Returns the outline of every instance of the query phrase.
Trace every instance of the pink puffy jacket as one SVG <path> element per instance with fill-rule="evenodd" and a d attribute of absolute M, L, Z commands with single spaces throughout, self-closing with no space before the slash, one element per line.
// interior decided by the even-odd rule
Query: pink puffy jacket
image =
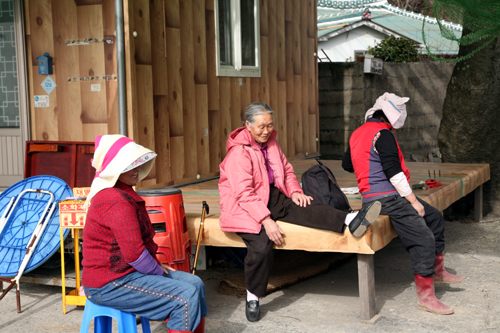
<path fill-rule="evenodd" d="M 270 212 L 267 206 L 269 198 L 270 186 L 265 160 L 260 148 L 246 127 L 241 127 L 232 132 L 229 136 L 226 147 L 228 154 L 220 165 L 220 177 L 219 184 L 221 215 L 219 221 L 222 232 L 228 232 L 259 233 L 261 229 L 261 222 L 270 216 Z M 268 157 L 274 176 L 274 186 L 289 198 L 295 193 L 304 193 L 294 173 L 293 168 L 282 152 L 276 138 L 277 132 L 273 131 L 268 141 Z"/>

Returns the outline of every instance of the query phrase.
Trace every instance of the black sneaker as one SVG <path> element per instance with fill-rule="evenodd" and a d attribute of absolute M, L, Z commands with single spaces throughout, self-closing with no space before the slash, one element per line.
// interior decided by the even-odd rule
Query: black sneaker
<path fill-rule="evenodd" d="M 257 300 L 253 300 L 251 301 L 246 301 L 246 317 L 249 322 L 253 322 L 257 321 L 260 313 L 259 301 Z"/>
<path fill-rule="evenodd" d="M 373 201 L 364 206 L 358 213 L 354 219 L 353 219 L 349 225 L 349 229 L 351 233 L 354 237 L 361 237 L 366 231 L 369 226 L 376 220 L 380 213 L 381 207 L 381 203 L 378 201 Z"/>

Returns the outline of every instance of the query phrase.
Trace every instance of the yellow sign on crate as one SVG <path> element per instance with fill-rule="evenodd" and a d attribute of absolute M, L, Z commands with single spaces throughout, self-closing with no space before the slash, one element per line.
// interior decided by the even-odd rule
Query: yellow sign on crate
<path fill-rule="evenodd" d="M 64 200 L 59 202 L 60 226 L 63 228 L 83 228 L 85 224 L 86 216 L 86 212 L 83 208 L 85 201 L 83 200 Z"/>
<path fill-rule="evenodd" d="M 73 188 L 73 195 L 76 197 L 87 197 L 90 192 L 91 187 L 86 187 L 78 188 L 74 187 L 76 188 Z"/>
<path fill-rule="evenodd" d="M 80 280 L 79 237 L 79 229 L 84 228 L 86 219 L 86 211 L 82 208 L 86 200 L 68 200 L 59 201 L 60 230 L 61 238 L 61 265 L 63 313 L 66 313 L 66 305 L 74 305 L 81 306 L 85 305 L 86 297 L 79 295 L 79 289 L 81 285 Z M 65 270 L 63 229 L 70 228 L 74 230 L 74 254 L 76 283 L 76 288 L 68 293 L 66 293 L 65 276 Z M 85 197 L 89 194 L 90 188 L 73 188 L 73 195 L 77 197 Z"/>

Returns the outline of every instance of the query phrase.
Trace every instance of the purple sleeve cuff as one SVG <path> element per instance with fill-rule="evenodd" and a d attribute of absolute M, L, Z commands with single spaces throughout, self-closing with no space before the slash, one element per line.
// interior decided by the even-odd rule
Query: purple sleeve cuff
<path fill-rule="evenodd" d="M 162 267 L 158 264 L 146 249 L 144 249 L 140 257 L 136 261 L 129 263 L 134 268 L 141 273 L 151 275 L 163 275 L 163 271 Z"/>

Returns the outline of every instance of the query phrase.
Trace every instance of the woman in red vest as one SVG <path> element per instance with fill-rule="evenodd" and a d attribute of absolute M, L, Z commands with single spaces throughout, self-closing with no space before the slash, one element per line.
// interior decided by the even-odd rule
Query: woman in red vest
<path fill-rule="evenodd" d="M 401 98 L 394 94 L 386 93 L 378 98 L 374 106 L 368 110 L 365 116 L 365 124 L 355 130 L 350 139 L 348 148 L 344 156 L 342 165 L 345 170 L 356 174 L 359 188 L 364 204 L 377 200 L 382 204 L 381 214 L 388 215 L 394 228 L 399 236 L 404 247 L 410 253 L 417 292 L 419 309 L 439 314 L 453 314 L 453 309 L 443 304 L 435 297 L 434 284 L 443 283 L 457 283 L 462 281 L 462 277 L 449 274 L 444 268 L 443 253 L 445 245 L 444 240 L 444 220 L 442 214 L 435 208 L 415 196 L 409 184 L 410 178 L 410 171 L 406 168 L 401 150 L 394 135 L 397 129 L 402 127 L 406 118 L 406 103 L 410 98 Z"/>

